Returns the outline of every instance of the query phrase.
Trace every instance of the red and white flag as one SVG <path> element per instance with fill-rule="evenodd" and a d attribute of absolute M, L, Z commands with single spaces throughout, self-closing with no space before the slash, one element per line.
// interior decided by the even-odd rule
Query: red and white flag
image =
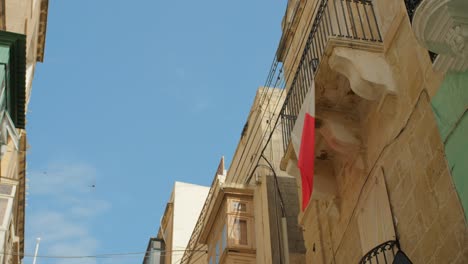
<path fill-rule="evenodd" d="M 298 159 L 298 167 L 301 173 L 302 191 L 302 210 L 304 211 L 310 200 L 313 189 L 314 170 L 315 148 L 315 86 L 313 81 L 312 86 L 305 98 L 293 129 L 291 137 L 292 143 Z"/>

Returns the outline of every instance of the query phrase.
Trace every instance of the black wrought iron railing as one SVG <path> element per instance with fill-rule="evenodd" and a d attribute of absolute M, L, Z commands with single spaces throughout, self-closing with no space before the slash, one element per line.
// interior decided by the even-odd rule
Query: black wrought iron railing
<path fill-rule="evenodd" d="M 359 263 L 360 264 L 387 264 L 394 263 L 394 260 L 396 255 L 399 250 L 399 246 L 398 241 L 388 241 L 378 246 L 377 246 L 371 250 L 363 257 Z"/>
<path fill-rule="evenodd" d="M 286 151 L 290 141 L 292 130 L 305 97 L 310 88 L 320 62 L 326 50 L 328 42 L 330 38 L 340 38 L 350 40 L 358 40 L 376 42 L 383 42 L 377 21 L 372 2 L 371 0 L 320 0 L 316 9 L 316 15 L 305 45 L 300 62 L 296 71 L 280 114 L 282 123 L 283 135 L 283 142 L 284 150 Z"/>

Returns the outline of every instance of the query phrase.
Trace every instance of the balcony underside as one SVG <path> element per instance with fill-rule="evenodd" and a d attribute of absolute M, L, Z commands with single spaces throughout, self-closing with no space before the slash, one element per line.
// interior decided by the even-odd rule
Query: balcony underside
<path fill-rule="evenodd" d="M 397 90 L 392 67 L 385 58 L 382 43 L 348 39 L 340 37 L 329 37 L 324 53 L 317 68 L 314 81 L 315 87 L 315 109 L 316 119 L 321 123 L 318 127 L 316 123 L 314 188 L 312 194 L 312 199 L 321 200 L 331 200 L 337 197 L 336 174 L 349 164 L 360 164 L 355 162 L 365 151 L 361 137 L 361 124 L 368 114 L 369 103 L 379 103 L 388 95 L 397 95 Z M 293 144 L 290 140 L 281 163 L 281 169 L 286 170 L 294 175 L 299 176 L 299 171 L 290 171 L 296 166 L 299 151 L 298 146 Z M 301 118 L 298 114 L 293 131 L 302 131 Z"/>

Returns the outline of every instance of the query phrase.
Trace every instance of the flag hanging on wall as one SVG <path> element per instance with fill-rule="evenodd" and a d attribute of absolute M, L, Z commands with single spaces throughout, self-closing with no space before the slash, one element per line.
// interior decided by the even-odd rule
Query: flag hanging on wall
<path fill-rule="evenodd" d="M 302 191 L 302 208 L 303 212 L 309 203 L 313 189 L 314 168 L 315 150 L 315 86 L 313 81 L 312 86 L 305 98 L 298 116 L 291 136 L 294 149 L 298 158 L 298 166 L 301 175 Z"/>

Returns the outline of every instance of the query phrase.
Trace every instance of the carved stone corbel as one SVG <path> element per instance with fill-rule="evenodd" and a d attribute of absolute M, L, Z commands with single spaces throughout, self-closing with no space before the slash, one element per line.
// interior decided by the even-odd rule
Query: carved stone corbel
<path fill-rule="evenodd" d="M 355 49 L 348 47 L 335 47 L 330 56 L 328 62 L 331 69 L 345 76 L 350 81 L 350 86 L 354 93 L 367 100 L 377 100 L 381 98 L 386 94 L 396 94 L 397 92 L 396 83 L 390 66 L 382 53 L 371 52 L 364 50 Z"/>

